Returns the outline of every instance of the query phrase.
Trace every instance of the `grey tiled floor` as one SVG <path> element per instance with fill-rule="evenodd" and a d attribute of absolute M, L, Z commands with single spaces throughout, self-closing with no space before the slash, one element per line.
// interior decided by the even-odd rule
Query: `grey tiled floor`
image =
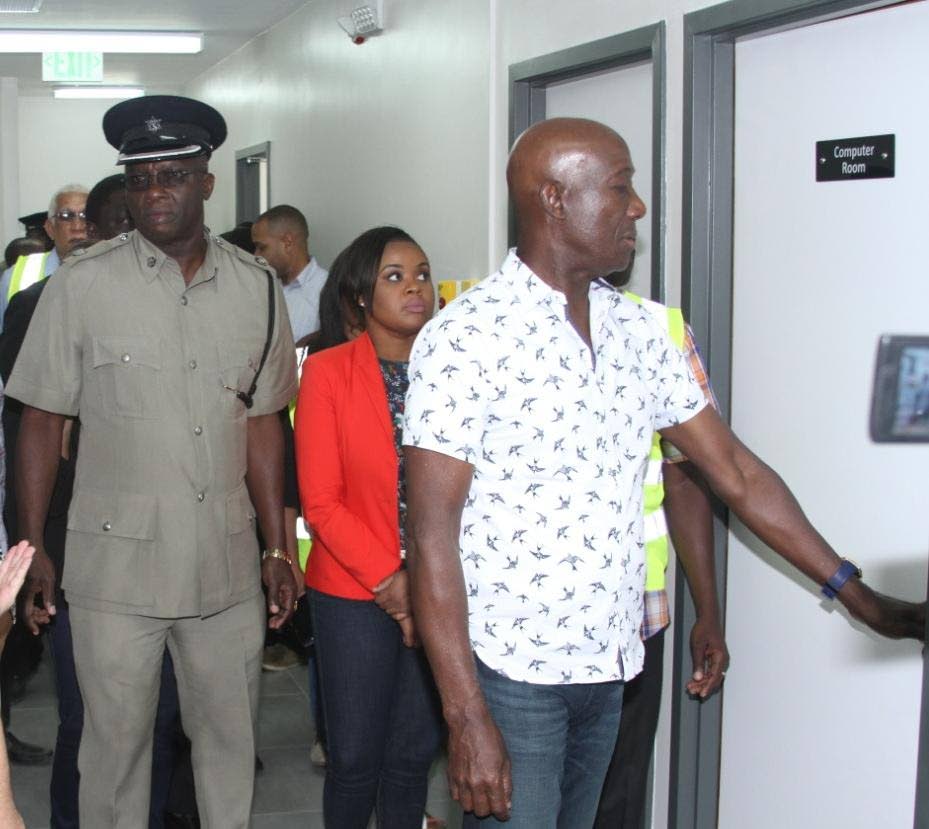
<path fill-rule="evenodd" d="M 256 777 L 252 829 L 323 829 L 322 804 L 323 773 L 310 764 L 309 753 L 313 732 L 309 717 L 308 684 L 305 666 L 298 666 L 286 671 L 263 674 L 261 702 L 259 712 L 259 753 L 265 770 Z M 46 652 L 38 672 L 30 682 L 25 697 L 13 707 L 11 730 L 21 739 L 46 746 L 54 745 L 57 720 L 52 672 Z M 51 767 L 34 767 L 12 766 L 13 794 L 28 829 L 46 829 L 49 825 L 48 789 Z M 430 813 L 447 820 L 449 829 L 460 829 L 461 817 L 457 805 L 450 801 L 445 780 L 444 759 L 436 762 L 431 773 L 428 808 Z"/>

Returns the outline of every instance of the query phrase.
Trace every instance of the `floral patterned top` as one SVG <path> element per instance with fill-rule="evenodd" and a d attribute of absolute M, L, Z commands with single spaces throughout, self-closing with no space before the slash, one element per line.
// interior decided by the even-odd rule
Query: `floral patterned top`
<path fill-rule="evenodd" d="M 402 442 L 406 392 L 409 384 L 408 371 L 408 362 L 402 362 L 379 359 L 381 371 L 384 380 L 391 420 L 393 426 L 394 442 L 398 457 L 398 513 L 401 556 L 405 554 L 406 544 L 405 538 L 406 500 L 406 489 L 404 459 L 402 451 Z"/>

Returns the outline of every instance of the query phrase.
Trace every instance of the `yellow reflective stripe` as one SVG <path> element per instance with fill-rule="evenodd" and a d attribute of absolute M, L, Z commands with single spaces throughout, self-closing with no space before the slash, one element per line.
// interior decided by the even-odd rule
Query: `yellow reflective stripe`
<path fill-rule="evenodd" d="M 49 252 L 20 256 L 14 265 L 7 297 L 8 300 L 21 290 L 25 289 L 45 278 L 45 265 Z"/>
<path fill-rule="evenodd" d="M 683 315 L 680 309 L 676 308 L 667 308 L 667 330 L 672 341 L 679 349 L 683 349 L 685 336 L 685 325 Z"/>
<path fill-rule="evenodd" d="M 663 509 L 658 509 L 644 516 L 643 520 L 644 528 L 644 538 L 647 543 L 667 535 L 667 526 L 664 511 Z"/>
<path fill-rule="evenodd" d="M 645 590 L 650 591 L 662 590 L 666 587 L 666 570 L 669 558 L 669 548 L 668 535 L 646 542 L 646 579 Z"/>
<path fill-rule="evenodd" d="M 661 460 L 650 457 L 646 465 L 645 482 L 645 486 L 657 486 L 661 484 L 662 477 Z"/>

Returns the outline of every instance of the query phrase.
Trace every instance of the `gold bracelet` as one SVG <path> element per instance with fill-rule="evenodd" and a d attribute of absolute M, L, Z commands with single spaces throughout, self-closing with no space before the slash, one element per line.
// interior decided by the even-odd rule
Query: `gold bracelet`
<path fill-rule="evenodd" d="M 294 562 L 290 555 L 286 552 L 278 548 L 275 548 L 263 551 L 262 556 L 262 562 L 269 558 L 275 558 L 284 561 L 287 565 L 292 567 Z"/>

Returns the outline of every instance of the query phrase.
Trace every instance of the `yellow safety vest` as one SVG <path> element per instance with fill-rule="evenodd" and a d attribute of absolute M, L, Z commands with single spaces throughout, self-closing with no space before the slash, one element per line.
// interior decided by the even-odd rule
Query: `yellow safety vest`
<path fill-rule="evenodd" d="M 309 527 L 303 517 L 298 514 L 296 521 L 296 531 L 298 560 L 301 571 L 305 572 L 312 545 L 312 538 Z M 302 375 L 303 364 L 305 360 L 305 349 L 297 349 L 298 385 Z M 295 419 L 296 398 L 289 403 L 289 414 L 292 427 Z"/>
<path fill-rule="evenodd" d="M 669 559 L 669 541 L 665 515 L 662 506 L 664 495 L 662 471 L 663 457 L 659 435 L 656 431 L 653 436 L 646 472 L 643 493 L 644 534 L 646 551 L 646 591 L 656 591 L 665 589 L 667 567 Z M 626 291 L 625 296 L 649 310 L 655 319 L 662 324 L 674 344 L 684 350 L 685 325 L 681 311 L 641 297 Z"/>
<path fill-rule="evenodd" d="M 46 252 L 20 256 L 14 264 L 7 296 L 8 301 L 17 293 L 46 278 L 45 265 L 50 252 Z"/>

